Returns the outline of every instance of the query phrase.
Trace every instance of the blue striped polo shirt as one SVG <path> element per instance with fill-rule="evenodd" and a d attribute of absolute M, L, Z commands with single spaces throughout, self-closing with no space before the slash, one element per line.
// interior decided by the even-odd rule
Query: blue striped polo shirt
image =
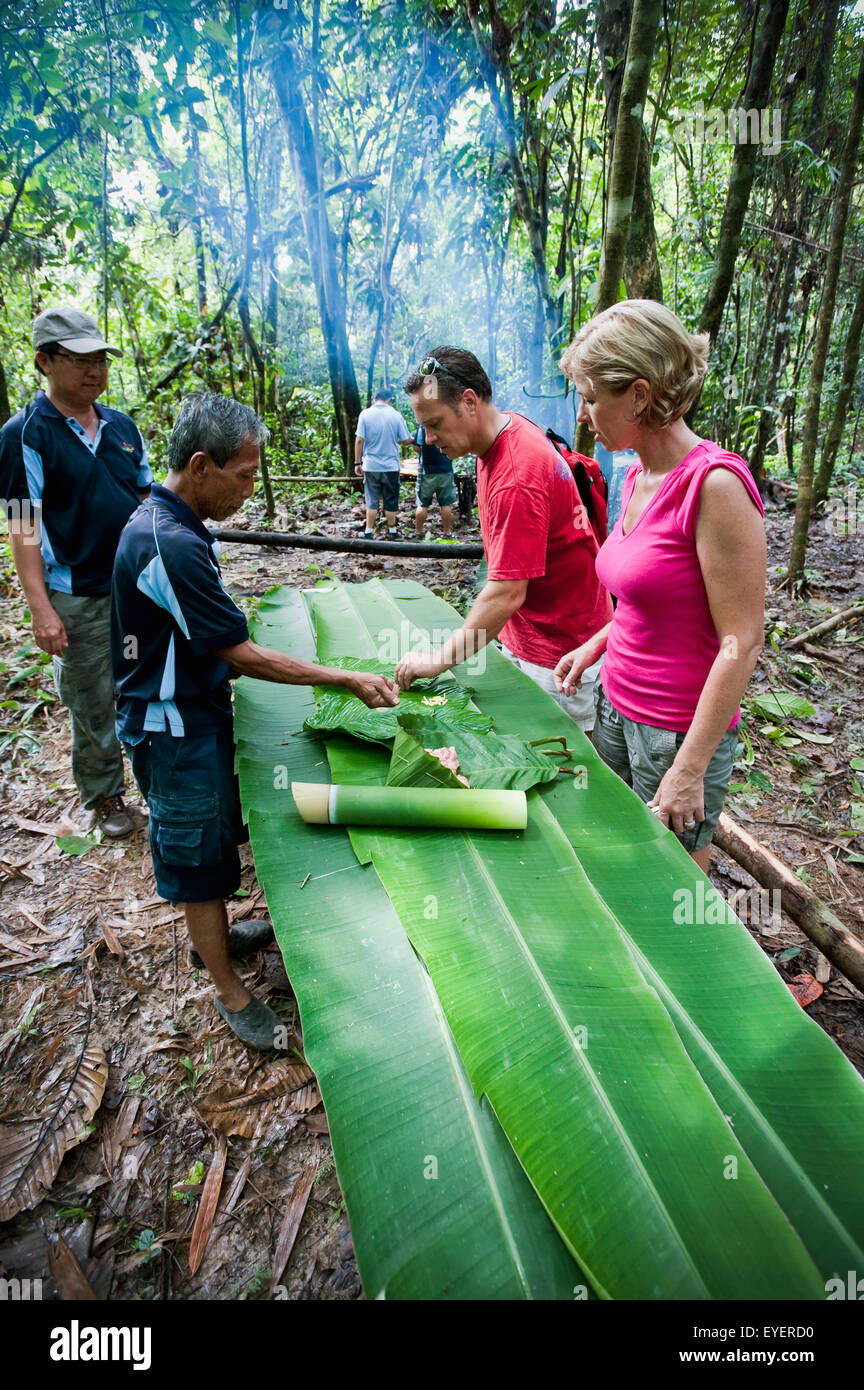
<path fill-rule="evenodd" d="M 153 484 L 150 497 L 138 507 L 121 534 L 114 568 L 111 611 L 113 668 L 117 693 L 117 734 L 122 742 L 134 745 L 155 731 L 180 737 L 230 731 L 233 717 L 229 667 L 215 652 L 248 640 L 247 620 L 222 585 L 216 542 L 209 530 L 182 499 L 164 486 Z"/>
<path fill-rule="evenodd" d="M 46 587 L 50 590 L 96 598 L 109 594 L 114 556 L 122 528 L 140 501 L 140 494 L 153 480 L 141 431 L 129 416 L 95 403 L 94 408 L 100 420 L 94 441 L 74 417 L 65 418 L 40 389 L 31 405 L 11 418 L 0 431 L 0 500 L 11 523 L 17 509 L 29 502 L 37 519 L 41 511 L 41 546 Z"/>

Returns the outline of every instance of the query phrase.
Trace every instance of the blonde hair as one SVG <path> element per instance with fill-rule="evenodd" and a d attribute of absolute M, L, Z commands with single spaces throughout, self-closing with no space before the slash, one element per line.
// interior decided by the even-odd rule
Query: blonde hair
<path fill-rule="evenodd" d="M 589 320 L 579 331 L 560 359 L 561 370 L 571 379 L 582 377 L 614 394 L 623 393 L 638 377 L 647 380 L 650 386 L 649 401 L 639 417 L 641 425 L 662 429 L 684 415 L 699 393 L 707 368 L 711 340 L 707 333 L 691 334 L 671 311 L 658 302 L 650 299 L 630 299 L 613 305 Z"/>

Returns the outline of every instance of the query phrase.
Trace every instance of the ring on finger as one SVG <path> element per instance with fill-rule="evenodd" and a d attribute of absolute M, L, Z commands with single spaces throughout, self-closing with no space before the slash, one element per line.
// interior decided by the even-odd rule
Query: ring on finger
<path fill-rule="evenodd" d="M 691 830 L 695 827 L 697 823 L 695 819 L 690 819 L 683 822 L 683 826 L 685 830 Z"/>

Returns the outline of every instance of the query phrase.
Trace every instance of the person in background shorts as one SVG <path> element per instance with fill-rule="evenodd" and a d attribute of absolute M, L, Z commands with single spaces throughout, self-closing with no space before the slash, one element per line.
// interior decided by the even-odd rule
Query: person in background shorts
<path fill-rule="evenodd" d="M 606 651 L 596 692 L 594 745 L 599 755 L 657 813 L 707 874 L 713 832 L 722 810 L 734 761 L 741 701 L 763 643 L 766 548 L 761 497 L 744 459 L 693 433 L 683 417 L 699 393 L 708 362 L 709 340 L 706 334 L 691 335 L 670 310 L 651 300 L 627 300 L 600 313 L 581 329 L 560 362 L 581 396 L 578 416 L 608 450 L 634 449 L 640 459 L 626 474 L 619 520 L 597 555 L 597 577 L 619 601 L 611 622 L 559 661 L 554 678 L 564 694 L 578 687 L 583 673 Z"/>
<path fill-rule="evenodd" d="M 363 476 L 366 512 L 365 539 L 372 539 L 378 519 L 379 508 L 383 507 L 388 529 L 388 539 L 398 540 L 397 517 L 399 499 L 401 448 L 413 442 L 404 420 L 392 405 L 394 392 L 386 386 L 377 391 L 372 405 L 360 413 L 356 427 L 355 450 L 355 474 Z"/>
<path fill-rule="evenodd" d="M 420 537 L 424 536 L 429 506 L 436 497 L 440 508 L 442 535 L 449 536 L 452 532 L 452 511 L 456 498 L 453 463 L 449 456 L 435 445 L 427 442 L 424 428 L 421 424 L 413 437 L 420 455 L 420 469 L 417 481 L 415 521 L 415 536 Z"/>

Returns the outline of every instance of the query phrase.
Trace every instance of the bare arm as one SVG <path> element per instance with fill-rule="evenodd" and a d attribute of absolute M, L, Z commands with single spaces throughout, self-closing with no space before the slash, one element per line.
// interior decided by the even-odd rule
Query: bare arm
<path fill-rule="evenodd" d="M 574 689 L 581 689 L 581 678 L 585 670 L 594 664 L 606 650 L 608 635 L 612 624 L 612 619 L 584 643 L 561 658 L 553 672 L 556 688 L 566 696 L 570 695 Z"/>
<path fill-rule="evenodd" d="M 661 815 L 669 815 L 673 828 L 679 831 L 684 819 L 704 820 L 704 773 L 747 687 L 764 641 L 764 606 L 766 547 L 763 521 L 741 483 L 730 471 L 718 467 L 709 473 L 703 485 L 696 534 L 696 548 L 720 648 L 703 687 L 691 725 L 671 767 L 661 783 L 653 802 L 661 806 Z"/>
<path fill-rule="evenodd" d="M 244 675 L 263 680 L 294 685 L 326 685 L 345 688 L 360 698 L 370 707 L 392 706 L 398 703 L 398 688 L 384 676 L 354 671 L 347 671 L 304 661 L 262 646 L 248 639 L 244 643 L 216 651 L 216 655 L 226 662 L 234 675 Z"/>
<path fill-rule="evenodd" d="M 418 653 L 405 656 L 396 667 L 396 680 L 401 689 L 407 689 L 417 677 L 435 676 L 472 656 L 495 638 L 508 621 L 524 602 L 528 583 L 527 579 L 520 580 L 488 581 L 479 595 L 462 625 L 437 652 L 425 657 Z"/>
<path fill-rule="evenodd" d="M 362 460 L 364 444 L 364 439 L 359 436 L 355 436 L 354 453 L 355 473 L 362 474 Z"/>
<path fill-rule="evenodd" d="M 61 655 L 68 642 L 63 623 L 51 604 L 49 594 L 44 581 L 43 561 L 40 546 L 27 539 L 16 530 L 10 527 L 10 539 L 13 557 L 18 577 L 30 610 L 34 637 L 39 647 L 52 655 Z"/>

